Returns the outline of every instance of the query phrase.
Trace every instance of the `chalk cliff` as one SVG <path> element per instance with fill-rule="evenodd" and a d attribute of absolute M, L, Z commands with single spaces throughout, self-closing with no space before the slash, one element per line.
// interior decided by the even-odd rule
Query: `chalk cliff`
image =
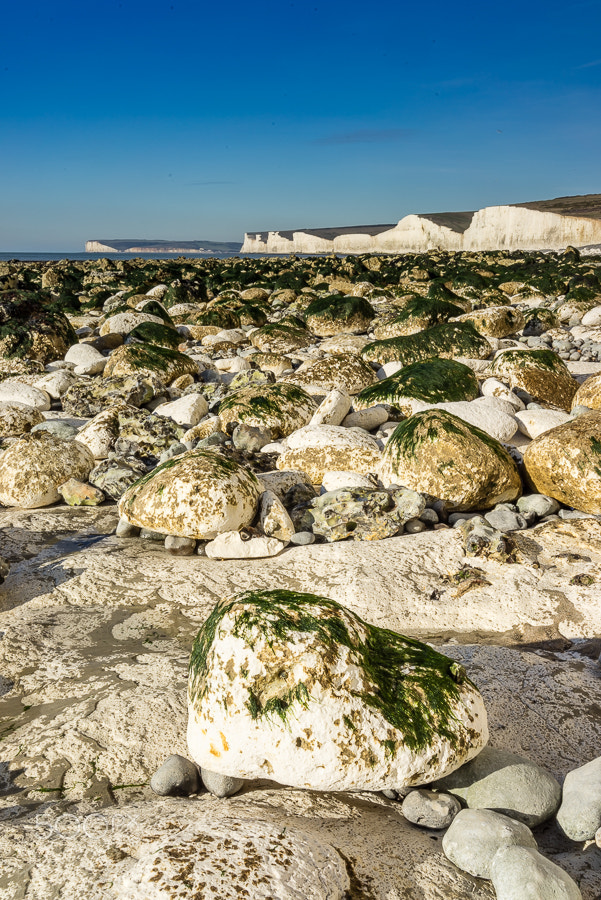
<path fill-rule="evenodd" d="M 186 254 L 192 252 L 239 252 L 241 246 L 240 242 L 190 241 L 172 241 L 137 239 L 96 239 L 86 241 L 85 252 L 90 253 L 113 253 L 117 252 L 132 253 L 169 253 Z"/>
<path fill-rule="evenodd" d="M 582 246 L 601 243 L 601 195 L 597 194 L 505 206 L 486 207 L 475 212 L 407 215 L 395 225 L 389 225 L 247 233 L 241 251 L 247 253 L 380 253 L 419 252 L 432 250 L 561 249 L 567 245 Z"/>

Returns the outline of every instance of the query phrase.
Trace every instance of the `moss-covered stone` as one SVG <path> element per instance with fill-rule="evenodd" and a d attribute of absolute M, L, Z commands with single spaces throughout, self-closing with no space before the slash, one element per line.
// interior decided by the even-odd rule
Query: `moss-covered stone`
<path fill-rule="evenodd" d="M 313 300 L 306 309 L 306 324 L 309 330 L 321 337 L 327 337 L 342 333 L 356 334 L 366 332 L 376 312 L 365 298 L 354 296 L 335 296 L 327 295 Z"/>
<path fill-rule="evenodd" d="M 285 377 L 286 382 L 303 387 L 319 394 L 328 392 L 335 389 L 344 389 L 352 396 L 378 380 L 372 368 L 357 355 L 352 353 L 336 353 L 312 363 L 303 364 L 295 373 Z"/>
<path fill-rule="evenodd" d="M 137 481 L 124 493 L 119 505 L 120 516 L 132 524 L 162 533 L 211 540 L 221 533 L 238 530 L 251 522 L 255 514 L 261 489 L 255 475 L 239 463 L 217 452 L 203 449 L 190 451 L 165 462 Z"/>
<path fill-rule="evenodd" d="M 153 322 L 144 322 L 135 327 L 129 334 L 125 343 L 143 343 L 161 347 L 165 347 L 176 350 L 182 340 L 178 332 L 172 327 L 165 325 L 159 325 Z"/>
<path fill-rule="evenodd" d="M 70 346 L 78 342 L 78 338 L 66 317 L 47 295 L 21 290 L 9 290 L 0 292 L 0 357 L 36 360 L 44 364 L 63 357 Z"/>
<path fill-rule="evenodd" d="M 486 359 L 493 352 L 488 340 L 477 332 L 471 323 L 444 323 L 416 334 L 376 341 L 366 345 L 361 352 L 362 357 L 367 361 L 383 364 L 392 361 L 398 361 L 405 365 L 434 357 L 445 358 L 463 357 L 467 358 Z"/>
<path fill-rule="evenodd" d="M 524 452 L 524 464 L 528 477 L 536 491 L 577 509 L 597 515 L 601 514 L 601 411 L 594 410 L 550 430 L 531 441 Z"/>
<path fill-rule="evenodd" d="M 252 345 L 261 351 L 282 354 L 292 353 L 296 350 L 309 346 L 314 343 L 315 339 L 304 327 L 299 327 L 290 323 L 280 322 L 266 325 L 251 333 L 250 338 Z"/>
<path fill-rule="evenodd" d="M 246 592 L 219 602 L 196 637 L 190 660 L 188 695 L 189 713 L 188 746 L 196 763 L 242 777 L 255 778 L 267 774 L 281 783 L 325 790 L 381 789 L 429 781 L 437 770 L 452 771 L 479 751 L 487 739 L 486 716 L 481 698 L 463 668 L 420 642 L 369 624 L 339 604 L 322 596 L 278 590 Z"/>
<path fill-rule="evenodd" d="M 221 422 L 225 426 L 230 422 L 240 422 L 251 426 L 269 428 L 275 439 L 283 437 L 308 424 L 316 408 L 315 403 L 307 393 L 299 387 L 284 383 L 264 384 L 244 388 L 233 393 L 220 404 L 219 411 Z"/>
<path fill-rule="evenodd" d="M 167 384 L 171 383 L 174 379 L 184 374 L 198 375 L 198 365 L 189 357 L 178 351 L 163 347 L 146 344 L 128 344 L 117 348 L 112 354 L 104 370 L 104 377 L 131 375 L 129 374 L 150 375 L 156 375 Z"/>
<path fill-rule="evenodd" d="M 353 401 L 354 409 L 362 409 L 381 404 L 393 406 L 406 415 L 411 415 L 413 406 L 411 401 L 418 400 L 428 404 L 475 399 L 479 391 L 477 378 L 469 367 L 451 359 L 440 359 L 436 358 L 405 366 L 396 373 L 360 391 Z"/>
<path fill-rule="evenodd" d="M 534 401 L 546 406 L 555 406 L 569 411 L 574 396 L 580 384 L 572 377 L 563 361 L 552 350 L 505 350 L 497 356 L 491 366 L 491 374 L 503 381 L 507 381 L 512 389 L 518 388 L 527 392 Z"/>
<path fill-rule="evenodd" d="M 520 310 L 511 306 L 492 306 L 485 309 L 476 310 L 459 316 L 457 321 L 464 322 L 470 322 L 480 334 L 500 339 L 519 331 L 525 326 L 525 319 Z"/>
<path fill-rule="evenodd" d="M 462 315 L 463 307 L 445 300 L 415 295 L 393 318 L 378 326 L 374 330 L 375 337 L 379 340 L 414 334 L 445 322 L 454 317 Z"/>
<path fill-rule="evenodd" d="M 515 463 L 501 444 L 483 431 L 444 410 L 433 409 L 417 413 L 399 424 L 390 437 L 385 448 L 379 472 L 383 484 L 398 483 L 445 501 L 450 510 L 488 509 L 501 502 L 514 502 L 522 493 L 521 480 Z"/>

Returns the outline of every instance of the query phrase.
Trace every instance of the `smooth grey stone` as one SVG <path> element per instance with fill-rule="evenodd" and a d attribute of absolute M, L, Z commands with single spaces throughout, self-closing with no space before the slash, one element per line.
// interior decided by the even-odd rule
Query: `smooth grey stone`
<path fill-rule="evenodd" d="M 529 847 L 536 850 L 537 844 L 529 828 L 525 825 L 490 809 L 463 809 L 457 814 L 443 838 L 442 849 L 447 858 L 462 870 L 476 877 L 489 879 L 491 875 L 491 867 L 496 854 L 500 848 L 513 845 Z"/>
<path fill-rule="evenodd" d="M 197 766 L 191 761 L 181 755 L 173 755 L 168 757 L 151 778 L 150 786 L 155 793 L 162 796 L 186 796 L 198 792 L 200 788 L 200 778 Z"/>
<path fill-rule="evenodd" d="M 496 508 L 485 514 L 486 521 L 494 528 L 504 533 L 526 529 L 528 523 L 523 516 L 508 509 Z"/>
<path fill-rule="evenodd" d="M 169 447 L 159 456 L 158 463 L 161 464 L 183 453 L 188 449 L 184 443 L 180 442 L 175 442 Z"/>
<path fill-rule="evenodd" d="M 558 514 L 561 519 L 568 520 L 572 520 L 588 518 L 594 517 L 594 514 L 589 513 L 582 511 L 576 510 L 560 509 Z"/>
<path fill-rule="evenodd" d="M 436 829 L 442 829 L 448 827 L 461 809 L 461 804 L 456 798 L 449 794 L 437 792 L 425 789 L 412 790 L 404 800 L 401 808 L 404 816 L 408 821 L 425 828 Z"/>
<path fill-rule="evenodd" d="M 517 502 L 518 510 L 525 516 L 530 513 L 532 513 L 541 518 L 546 516 L 553 515 L 560 509 L 560 505 L 556 499 L 540 494 L 532 494 L 520 497 Z"/>
<path fill-rule="evenodd" d="M 193 555 L 196 547 L 196 540 L 193 538 L 184 537 L 172 535 L 168 535 L 165 539 L 165 549 L 175 556 L 189 556 Z"/>
<path fill-rule="evenodd" d="M 383 790 L 382 793 L 388 799 L 392 800 L 396 800 L 397 798 L 396 792 L 393 790 Z"/>
<path fill-rule="evenodd" d="M 202 780 L 207 790 L 215 796 L 222 798 L 235 794 L 244 786 L 245 782 L 243 779 L 228 776 L 212 772 L 201 766 L 201 774 Z"/>
<path fill-rule="evenodd" d="M 294 534 L 290 539 L 290 543 L 294 545 L 309 545 L 315 542 L 315 536 L 312 532 L 306 531 L 299 531 Z"/>
<path fill-rule="evenodd" d="M 433 783 L 434 788 L 454 794 L 463 799 L 468 807 L 474 809 L 493 809 L 527 825 L 533 827 L 545 821 L 555 814 L 561 801 L 561 787 L 555 778 L 547 771 L 533 762 L 512 752 L 487 746 L 483 749 L 478 756 L 449 775 Z"/>
<path fill-rule="evenodd" d="M 427 527 L 425 523 L 418 518 L 413 518 L 404 523 L 404 529 L 405 533 L 412 534 L 416 534 L 425 531 Z"/>
<path fill-rule="evenodd" d="M 70 441 L 74 439 L 78 433 L 78 429 L 71 425 L 59 420 L 49 420 L 33 426 L 30 432 L 36 432 L 43 431 L 48 432 L 60 439 L 66 441 Z"/>
<path fill-rule="evenodd" d="M 117 525 L 115 534 L 119 537 L 127 538 L 130 537 L 138 537 L 140 533 L 140 528 L 131 524 L 124 519 L 120 519 Z"/>
<path fill-rule="evenodd" d="M 434 525 L 439 523 L 439 517 L 437 513 L 434 509 L 429 508 L 425 508 L 420 515 L 419 519 L 429 525 Z"/>
<path fill-rule="evenodd" d="M 565 871 L 532 848 L 523 846 L 503 846 L 497 852 L 490 866 L 491 878 L 497 900 L 582 900 L 582 895 L 578 886 Z"/>
<path fill-rule="evenodd" d="M 580 767 L 569 772 L 564 780 L 562 801 L 557 816 L 557 822 L 566 836 L 575 841 L 584 841 L 594 839 L 596 831 L 601 827 L 601 756 Z"/>
<path fill-rule="evenodd" d="M 481 517 L 479 512 L 457 512 L 449 514 L 447 521 L 450 526 L 454 527 L 458 523 L 462 521 L 467 521 L 476 518 Z"/>
<path fill-rule="evenodd" d="M 140 533 L 141 540 L 158 541 L 164 542 L 166 535 L 148 528 L 141 528 Z"/>
<path fill-rule="evenodd" d="M 591 408 L 581 405 L 577 405 L 572 408 L 571 413 L 574 418 L 581 415 L 587 414 L 591 412 Z"/>

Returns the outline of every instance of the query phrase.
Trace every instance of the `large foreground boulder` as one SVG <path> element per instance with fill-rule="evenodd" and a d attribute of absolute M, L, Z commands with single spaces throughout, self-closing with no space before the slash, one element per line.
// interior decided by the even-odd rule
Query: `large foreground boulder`
<path fill-rule="evenodd" d="M 601 411 L 595 410 L 549 430 L 530 442 L 524 453 L 524 464 L 528 476 L 536 490 L 565 504 L 593 514 L 601 514 Z"/>
<path fill-rule="evenodd" d="M 388 440 L 379 470 L 380 478 L 384 484 L 402 484 L 415 490 L 444 500 L 451 510 L 489 509 L 498 503 L 515 501 L 522 493 L 521 479 L 515 463 L 502 445 L 488 434 L 445 410 L 431 409 L 417 413 L 398 425 Z"/>
<path fill-rule="evenodd" d="M 474 373 L 468 366 L 451 359 L 434 358 L 406 366 L 390 376 L 364 389 L 355 397 L 353 404 L 355 409 L 362 409 L 378 404 L 387 404 L 399 409 L 406 415 L 411 415 L 415 400 L 430 404 L 448 401 L 469 401 L 478 397 L 478 382 Z"/>
<path fill-rule="evenodd" d="M 60 500 L 59 487 L 72 478 L 85 481 L 94 465 L 94 457 L 87 447 L 75 441 L 63 441 L 45 430 L 25 434 L 8 448 L 0 457 L 0 502 L 6 506 L 30 509 L 48 506 Z"/>
<path fill-rule="evenodd" d="M 196 763 L 223 774 L 244 778 L 267 777 L 283 784 L 320 790 L 383 790 L 424 783 L 451 771 L 478 754 L 487 741 L 486 711 L 480 694 L 461 666 L 421 643 L 371 625 L 332 600 L 314 595 L 277 590 L 242 593 L 217 605 L 198 634 L 191 654 L 188 693 L 188 747 Z"/>
<path fill-rule="evenodd" d="M 172 535 L 211 540 L 221 533 L 238 530 L 251 523 L 256 511 L 261 488 L 255 476 L 248 469 L 216 452 L 205 450 L 193 450 L 167 461 L 133 484 L 122 496 L 119 505 L 120 516 L 133 525 Z"/>

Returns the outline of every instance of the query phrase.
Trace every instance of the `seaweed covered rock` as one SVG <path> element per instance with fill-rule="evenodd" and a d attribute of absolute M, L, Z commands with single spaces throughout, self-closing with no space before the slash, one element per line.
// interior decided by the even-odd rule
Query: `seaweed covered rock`
<path fill-rule="evenodd" d="M 320 337 L 328 337 L 341 333 L 353 334 L 366 332 L 375 315 L 375 311 L 369 302 L 363 297 L 327 295 L 313 300 L 306 310 L 306 323 L 309 330 Z"/>
<path fill-rule="evenodd" d="M 455 323 L 447 322 L 416 334 L 376 341 L 366 345 L 360 353 L 365 360 L 383 365 L 387 362 L 398 361 L 405 365 L 434 357 L 445 358 L 462 357 L 466 358 L 487 359 L 492 351 L 490 343 L 476 331 L 471 323 Z"/>
<path fill-rule="evenodd" d="M 463 311 L 462 307 L 445 300 L 414 295 L 393 318 L 377 326 L 374 330 L 375 337 L 379 340 L 415 334 L 421 331 L 446 322 L 450 319 L 462 315 Z"/>
<path fill-rule="evenodd" d="M 75 441 L 63 441 L 46 431 L 38 431 L 24 435 L 7 449 L 0 457 L 0 502 L 6 506 L 33 509 L 48 506 L 60 500 L 59 487 L 71 478 L 86 481 L 94 463 L 93 456 L 87 448 Z"/>
<path fill-rule="evenodd" d="M 451 359 L 434 358 L 406 366 L 394 374 L 360 391 L 352 402 L 355 409 L 363 409 L 379 404 L 386 404 L 397 408 L 406 415 L 411 415 L 414 399 L 429 404 L 451 401 L 469 401 L 478 397 L 478 381 L 473 371 L 467 366 Z"/>
<path fill-rule="evenodd" d="M 44 364 L 63 357 L 70 346 L 78 341 L 77 337 L 66 316 L 42 295 L 20 290 L 0 291 L 0 357 L 15 357 L 36 360 Z"/>
<path fill-rule="evenodd" d="M 455 321 L 464 322 L 470 322 L 480 334 L 496 338 L 502 338 L 519 331 L 525 326 L 525 320 L 521 311 L 511 306 L 498 306 L 479 309 L 459 316 Z"/>
<path fill-rule="evenodd" d="M 165 324 L 159 324 L 153 321 L 145 321 L 133 328 L 127 336 L 126 343 L 143 343 L 176 350 L 181 342 L 182 338 L 175 328 Z"/>
<path fill-rule="evenodd" d="M 375 373 L 371 367 L 358 356 L 354 354 L 334 354 L 318 361 L 304 364 L 293 374 L 285 377 L 285 381 L 308 389 L 318 393 L 325 393 L 334 389 L 343 389 L 352 395 L 357 393 L 377 380 Z"/>
<path fill-rule="evenodd" d="M 384 484 L 400 483 L 414 490 L 445 500 L 448 508 L 455 510 L 488 509 L 501 502 L 514 502 L 522 493 L 521 480 L 515 463 L 500 443 L 481 430 L 444 410 L 432 409 L 417 413 L 398 425 L 387 442 L 379 471 L 380 477 Z"/>
<path fill-rule="evenodd" d="M 121 455 L 135 455 L 143 460 L 156 462 L 163 452 L 182 439 L 185 429 L 166 416 L 152 414 L 147 411 L 124 407 L 117 412 L 118 434 L 114 444 L 114 450 Z"/>
<path fill-rule="evenodd" d="M 487 741 L 486 713 L 481 696 L 461 666 L 422 643 L 368 624 L 336 602 L 320 596 L 278 590 L 243 593 L 218 603 L 196 638 L 190 660 L 188 695 L 188 748 L 196 763 L 226 775 L 251 779 L 265 777 L 290 786 L 320 790 L 384 790 L 425 783 L 450 772 L 478 754 Z"/>
<path fill-rule="evenodd" d="M 305 391 L 294 385 L 283 383 L 252 386 L 234 392 L 223 401 L 219 408 L 219 415 L 224 426 L 231 422 L 239 422 L 250 426 L 269 428 L 274 439 L 282 437 L 308 424 L 315 410 L 315 403 Z"/>
<path fill-rule="evenodd" d="M 307 329 L 289 323 L 281 322 L 265 325 L 250 334 L 250 340 L 253 346 L 261 351 L 278 354 L 286 354 L 311 345 L 316 341 Z"/>
<path fill-rule="evenodd" d="M 158 377 L 167 384 L 184 374 L 197 375 L 199 371 L 198 364 L 192 359 L 179 351 L 155 345 L 137 343 L 124 345 L 118 348 L 112 353 L 104 370 L 104 377 L 110 377 L 130 375 L 153 375 Z"/>
<path fill-rule="evenodd" d="M 313 484 L 321 484 L 325 471 L 341 471 L 365 474 L 376 471 L 379 465 L 381 456 L 379 447 L 375 440 L 369 436 L 341 426 L 321 425 L 301 428 L 288 437 L 286 450 L 278 457 L 276 464 L 279 470 L 298 470 L 307 474 Z"/>
<path fill-rule="evenodd" d="M 0 438 L 11 436 L 20 436 L 25 433 L 30 431 L 32 427 L 45 421 L 41 412 L 36 408 L 30 405 L 24 403 L 13 401 L 0 401 Z"/>
<path fill-rule="evenodd" d="M 594 410 L 550 430 L 531 441 L 524 451 L 524 464 L 528 477 L 538 492 L 577 509 L 594 514 L 601 514 L 601 411 Z"/>
<path fill-rule="evenodd" d="M 579 385 L 569 372 L 564 362 L 552 350 L 505 350 L 496 357 L 491 366 L 491 374 L 503 381 L 508 381 L 511 388 L 524 390 L 538 403 L 555 406 L 569 410 Z"/>
<path fill-rule="evenodd" d="M 601 410 L 601 373 L 587 378 L 578 388 L 572 400 L 572 409 L 578 406 L 582 406 L 597 410 Z"/>
<path fill-rule="evenodd" d="M 89 418 L 95 416 L 107 408 L 123 403 L 136 407 L 142 406 L 164 391 L 164 386 L 160 380 L 154 376 L 150 377 L 142 375 L 109 376 L 102 379 L 81 381 L 73 385 L 64 393 L 61 399 L 64 412 L 73 416 Z"/>
<path fill-rule="evenodd" d="M 163 320 L 159 317 L 146 312 L 141 312 L 131 309 L 126 312 L 119 312 L 106 319 L 100 328 L 100 336 L 117 333 L 123 336 L 127 335 L 137 327 L 142 324 L 146 323 L 164 326 Z"/>
<path fill-rule="evenodd" d="M 256 477 L 246 467 L 215 452 L 207 450 L 192 450 L 163 463 L 130 487 L 121 498 L 119 505 L 120 516 L 131 524 L 166 534 L 209 540 L 224 532 L 235 531 L 250 524 L 254 517 L 262 489 Z"/>

